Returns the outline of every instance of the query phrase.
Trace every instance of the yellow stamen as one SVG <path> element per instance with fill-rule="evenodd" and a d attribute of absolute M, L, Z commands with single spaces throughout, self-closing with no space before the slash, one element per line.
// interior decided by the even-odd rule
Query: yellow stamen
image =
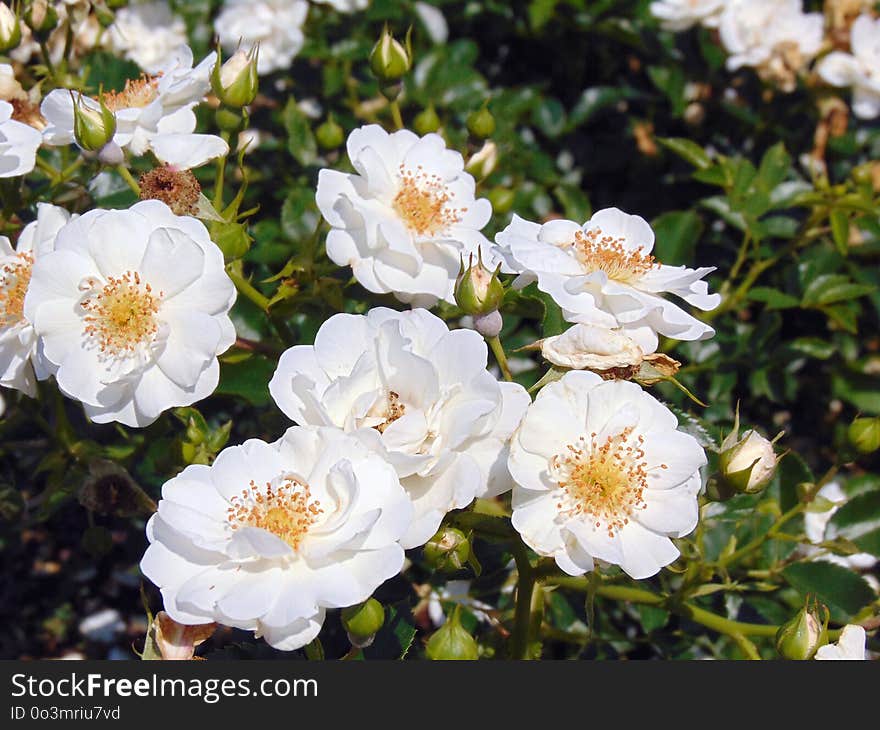
<path fill-rule="evenodd" d="M 139 347 L 151 344 L 158 331 L 157 315 L 163 293 L 154 294 L 150 284 L 142 282 L 137 272 L 127 272 L 119 277 L 108 277 L 107 282 L 99 292 L 81 303 L 81 307 L 88 313 L 84 318 L 86 335 L 96 338 L 101 352 L 118 357 L 133 354 Z"/>
<path fill-rule="evenodd" d="M 15 260 L 0 266 L 0 328 L 5 328 L 17 324 L 23 317 L 24 300 L 31 277 L 34 260 L 30 253 L 24 252 L 18 254 Z"/>
<path fill-rule="evenodd" d="M 414 173 L 401 165 L 399 169 L 400 186 L 393 200 L 393 208 L 403 220 L 410 230 L 420 236 L 436 236 L 461 220 L 463 214 L 467 212 L 467 208 L 455 208 L 450 205 L 453 195 L 438 175 L 430 175 L 424 172 L 419 165 Z"/>
<path fill-rule="evenodd" d="M 100 97 L 109 110 L 114 112 L 128 108 L 142 108 L 147 106 L 158 97 L 158 86 L 159 76 L 152 76 L 142 75 L 139 79 L 135 80 L 130 79 L 126 80 L 123 90 L 118 92 L 104 92 Z"/>
<path fill-rule="evenodd" d="M 630 251 L 623 246 L 625 238 L 616 238 L 602 234 L 601 229 L 595 228 L 585 232 L 577 231 L 572 245 L 577 259 L 588 273 L 603 271 L 610 279 L 624 283 L 630 283 L 640 278 L 652 268 L 659 266 L 652 255 L 643 252 L 641 247 Z"/>

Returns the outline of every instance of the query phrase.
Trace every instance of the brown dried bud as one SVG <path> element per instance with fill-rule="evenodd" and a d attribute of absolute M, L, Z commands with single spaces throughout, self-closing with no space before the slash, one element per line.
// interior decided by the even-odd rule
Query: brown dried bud
<path fill-rule="evenodd" d="M 196 215 L 201 188 L 193 173 L 188 170 L 179 170 L 169 165 L 162 165 L 142 175 L 139 181 L 141 200 L 154 199 L 159 200 L 167 204 L 176 215 Z"/>

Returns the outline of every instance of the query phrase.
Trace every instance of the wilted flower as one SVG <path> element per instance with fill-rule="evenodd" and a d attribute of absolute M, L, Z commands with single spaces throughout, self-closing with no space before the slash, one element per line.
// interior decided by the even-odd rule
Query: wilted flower
<path fill-rule="evenodd" d="M 214 29 L 224 50 L 233 51 L 241 45 L 252 48 L 258 44 L 260 48 L 257 69 L 261 75 L 288 68 L 305 41 L 302 29 L 308 10 L 308 3 L 304 0 L 226 0 L 214 23 Z"/>
<path fill-rule="evenodd" d="M 846 625 L 843 629 L 837 642 L 833 644 L 827 644 L 819 648 L 815 655 L 815 660 L 866 660 L 866 633 L 864 628 L 858 625 Z"/>
<path fill-rule="evenodd" d="M 369 125 L 353 131 L 348 138 L 347 149 L 355 175 L 323 168 L 319 175 L 316 199 L 322 214 L 332 227 L 326 241 L 327 253 L 332 261 L 341 266 L 350 265 L 358 282 L 372 293 L 394 293 L 397 298 L 414 306 L 431 306 L 439 299 L 454 303 L 453 291 L 461 260 L 483 248 L 483 261 L 492 267 L 496 262 L 488 242 L 480 231 L 488 222 L 492 211 L 488 200 L 475 198 L 475 180 L 464 169 L 462 155 L 446 148 L 443 138 L 434 133 L 419 137 L 405 129 L 390 134 L 377 125 Z"/>
<path fill-rule="evenodd" d="M 165 611 L 161 611 L 154 617 L 153 628 L 155 641 L 163 660 L 193 660 L 195 648 L 212 636 L 216 629 L 216 623 L 210 623 L 191 626 L 175 622 Z"/>
<path fill-rule="evenodd" d="M 675 415 L 636 384 L 619 380 L 605 381 L 592 372 L 571 371 L 541 390 L 512 439 L 508 464 L 514 481 L 512 522 L 526 543 L 541 556 L 553 557 L 560 569 L 577 576 L 593 569 L 595 559 L 618 565 L 630 576 L 639 580 L 653 575 L 677 558 L 680 553 L 670 538 L 688 535 L 698 522 L 697 494 L 701 486 L 700 468 L 708 462 L 702 448 L 693 436 L 678 430 Z"/>
<path fill-rule="evenodd" d="M 223 257 L 202 223 L 193 218 L 175 216 L 164 203 L 152 200 L 140 202 L 126 210 L 92 210 L 60 229 L 53 250 L 35 261 L 23 313 L 43 342 L 42 353 L 62 392 L 83 402 L 88 417 L 99 423 L 117 421 L 136 428 L 150 424 L 168 407 L 189 405 L 209 395 L 217 385 L 219 373 L 218 355 L 230 347 L 236 336 L 228 314 L 237 292 L 225 271 Z"/>
<path fill-rule="evenodd" d="M 442 320 L 421 308 L 403 313 L 377 307 L 365 315 L 336 314 L 325 322 L 317 333 L 314 346 L 295 346 L 283 353 L 269 386 L 273 399 L 289 418 L 299 424 L 334 425 L 349 431 L 364 430 L 363 438 L 395 466 L 415 510 L 413 523 L 400 542 L 406 549 L 423 544 L 436 532 L 445 513 L 469 505 L 475 497 L 496 496 L 512 486 L 506 464 L 509 435 L 514 431 L 530 399 L 522 387 L 512 383 L 500 383 L 487 372 L 487 345 L 473 330 L 450 330 Z"/>
<path fill-rule="evenodd" d="M 826 82 L 834 86 L 845 87 L 852 87 L 853 93 L 852 105 L 854 114 L 862 119 L 873 119 L 880 115 L 880 44 L 877 39 L 880 35 L 880 18 L 875 18 L 868 14 L 861 14 L 853 24 L 850 37 L 851 53 L 835 51 L 824 57 L 817 66 L 817 72 Z"/>
<path fill-rule="evenodd" d="M 635 368 L 644 360 L 644 353 L 640 346 L 622 331 L 581 323 L 571 327 L 562 334 L 541 340 L 535 345 L 540 346 L 542 357 L 552 364 L 565 368 L 601 371 L 623 368 Z"/>
<path fill-rule="evenodd" d="M 401 571 L 405 556 L 397 541 L 411 520 L 411 507 L 391 466 L 355 438 L 335 428 L 292 428 L 273 445 L 254 439 L 222 451 L 212 466 L 193 465 L 164 485 L 157 512 L 146 526 L 150 545 L 140 564 L 143 573 L 161 589 L 166 612 L 177 621 L 191 625 L 215 622 L 251 631 L 278 649 L 295 650 L 310 642 L 320 631 L 326 609 L 350 606 L 366 600 L 381 583 Z"/>
<path fill-rule="evenodd" d="M 513 286 L 523 286 L 533 281 L 559 304 L 566 320 L 623 329 L 646 353 L 657 349 L 658 334 L 682 340 L 705 339 L 714 335 L 714 330 L 659 295 L 668 292 L 703 310 L 711 310 L 720 303 L 720 295 L 708 293 L 708 284 L 702 280 L 714 267 L 694 269 L 662 265 L 651 255 L 655 234 L 643 218 L 611 208 L 596 212 L 583 226 L 569 220 L 552 220 L 542 225 L 526 221 L 518 216 L 495 238 L 508 271 L 520 274 Z"/>

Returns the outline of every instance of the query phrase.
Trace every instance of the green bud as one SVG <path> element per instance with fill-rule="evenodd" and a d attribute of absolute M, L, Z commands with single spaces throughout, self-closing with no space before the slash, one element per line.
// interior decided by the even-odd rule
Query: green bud
<path fill-rule="evenodd" d="M 880 417 L 857 417 L 850 425 L 848 429 L 848 437 L 850 444 L 862 454 L 869 454 L 875 452 L 880 448 Z"/>
<path fill-rule="evenodd" d="M 442 527 L 425 545 L 424 550 L 425 558 L 430 565 L 440 571 L 452 573 L 461 569 L 466 565 L 470 556 L 471 547 L 468 539 L 464 533 L 456 528 Z"/>
<path fill-rule="evenodd" d="M 215 121 L 219 129 L 232 134 L 236 134 L 244 128 L 245 122 L 243 115 L 240 111 L 227 107 L 219 107 L 215 113 Z"/>
<path fill-rule="evenodd" d="M 217 59 L 212 71 L 211 78 L 212 90 L 221 102 L 227 106 L 235 109 L 239 109 L 252 103 L 257 94 L 259 86 L 257 68 L 259 49 L 259 45 L 255 45 L 247 54 L 241 50 L 237 50 L 226 62 L 221 64 L 222 56 L 218 47 Z"/>
<path fill-rule="evenodd" d="M 104 29 L 112 25 L 115 19 L 115 13 L 109 8 L 105 2 L 92 2 L 92 8 L 99 23 Z"/>
<path fill-rule="evenodd" d="M 478 139 L 485 139 L 492 136 L 495 131 L 496 125 L 494 117 L 489 110 L 487 104 L 483 104 L 485 105 L 479 110 L 470 114 L 467 120 L 467 128 L 470 134 Z"/>
<path fill-rule="evenodd" d="M 21 38 L 21 27 L 18 15 L 12 11 L 9 7 L 5 5 L 0 5 L 0 53 L 6 53 L 14 49 L 19 45 Z"/>
<path fill-rule="evenodd" d="M 38 40 L 46 40 L 51 32 L 55 29 L 58 23 L 58 16 L 57 12 L 51 3 L 46 0 L 32 0 L 28 5 L 25 12 L 24 17 L 25 22 L 31 29 Z"/>
<path fill-rule="evenodd" d="M 335 120 L 332 114 L 315 131 L 316 140 L 321 148 L 329 150 L 339 147 L 343 142 L 345 138 L 344 130 Z"/>
<path fill-rule="evenodd" d="M 475 640 L 462 626 L 460 622 L 461 606 L 456 606 L 452 614 L 446 621 L 431 637 L 426 646 L 426 656 L 432 660 L 477 660 L 479 656 L 478 646 Z"/>
<path fill-rule="evenodd" d="M 382 604 L 372 597 L 365 602 L 345 608 L 341 611 L 341 619 L 351 644 L 358 648 L 364 648 L 372 644 L 374 637 L 384 624 L 385 614 Z"/>
<path fill-rule="evenodd" d="M 373 48 L 369 57 L 369 64 L 373 73 L 379 81 L 387 83 L 399 81 L 411 68 L 410 34 L 408 32 L 405 46 L 395 39 L 386 25 L 383 30 L 380 38 Z"/>
<path fill-rule="evenodd" d="M 503 214 L 509 211 L 512 207 L 515 200 L 515 192 L 508 188 L 497 186 L 488 191 L 487 196 L 491 203 L 495 213 Z"/>
<path fill-rule="evenodd" d="M 74 132 L 77 144 L 83 149 L 89 151 L 98 151 L 113 140 L 116 130 L 116 118 L 112 111 L 107 107 L 102 98 L 97 102 L 98 108 L 85 103 L 81 94 L 74 100 Z"/>
<path fill-rule="evenodd" d="M 416 116 L 413 121 L 413 129 L 420 135 L 425 135 L 436 131 L 440 128 L 441 122 L 432 103 L 430 105 Z"/>
<path fill-rule="evenodd" d="M 803 608 L 789 621 L 781 626 L 776 635 L 776 646 L 779 653 L 783 658 L 791 660 L 807 660 L 812 658 L 820 647 L 828 643 L 827 628 L 829 617 L 828 608 L 814 600 L 810 606 L 809 598 Z"/>
<path fill-rule="evenodd" d="M 454 289 L 454 295 L 456 303 L 466 314 L 475 315 L 483 315 L 498 310 L 504 296 L 504 289 L 498 277 L 500 266 L 493 272 L 486 269 L 483 265 L 480 251 L 478 253 L 478 262 L 474 264 L 472 253 L 466 270 L 463 261 Z"/>

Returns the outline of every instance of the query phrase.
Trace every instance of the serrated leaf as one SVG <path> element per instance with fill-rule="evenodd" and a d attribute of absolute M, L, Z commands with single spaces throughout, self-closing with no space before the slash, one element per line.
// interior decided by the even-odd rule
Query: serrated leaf
<path fill-rule="evenodd" d="M 363 650 L 364 658 L 369 659 L 404 659 L 412 644 L 416 634 L 417 629 L 412 618 L 412 613 L 408 604 L 404 602 L 398 604 L 386 606 L 385 611 L 385 621 L 381 629 L 376 635 L 372 644 Z"/>
<path fill-rule="evenodd" d="M 836 620 L 847 619 L 874 600 L 874 592 L 865 580 L 857 574 L 838 565 L 825 561 L 796 562 L 783 569 L 782 574 L 789 583 L 804 596 L 813 595 L 828 606 Z"/>
<path fill-rule="evenodd" d="M 834 513 L 828 524 L 828 534 L 829 538 L 841 536 L 860 544 L 858 539 L 880 528 L 880 491 L 872 491 L 855 496 Z"/>

